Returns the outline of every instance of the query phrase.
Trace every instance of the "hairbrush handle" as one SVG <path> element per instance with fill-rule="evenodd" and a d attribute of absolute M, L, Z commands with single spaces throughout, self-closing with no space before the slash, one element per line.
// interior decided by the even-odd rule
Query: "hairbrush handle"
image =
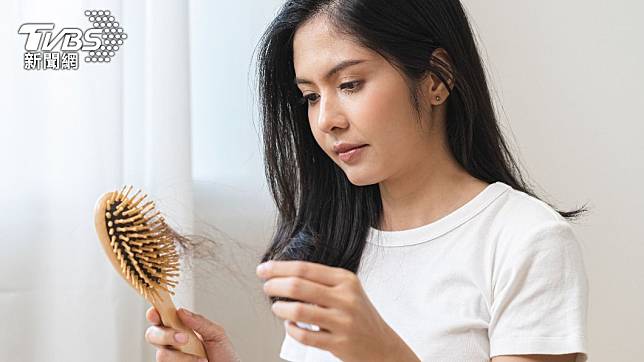
<path fill-rule="evenodd" d="M 184 333 L 188 336 L 188 342 L 181 346 L 177 347 L 178 350 L 184 353 L 195 355 L 201 357 L 207 357 L 203 344 L 194 331 L 183 323 L 177 315 L 177 310 L 170 296 L 166 291 L 158 290 L 159 298 L 150 302 L 157 310 L 161 318 L 161 322 L 164 326 L 169 327 Z"/>

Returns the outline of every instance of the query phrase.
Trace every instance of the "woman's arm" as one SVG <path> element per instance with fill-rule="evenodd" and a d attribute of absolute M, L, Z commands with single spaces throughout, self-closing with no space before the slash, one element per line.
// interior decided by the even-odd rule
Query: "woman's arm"
<path fill-rule="evenodd" d="M 491 359 L 491 362 L 575 362 L 577 353 L 571 353 L 573 354 L 553 355 L 534 354 L 532 355 L 510 355 L 496 356 Z"/>

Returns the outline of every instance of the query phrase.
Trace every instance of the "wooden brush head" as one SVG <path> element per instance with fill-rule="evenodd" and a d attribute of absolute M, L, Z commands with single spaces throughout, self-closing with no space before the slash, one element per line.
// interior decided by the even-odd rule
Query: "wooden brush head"
<path fill-rule="evenodd" d="M 104 194 L 98 201 L 95 208 L 95 226 L 102 245 L 108 257 L 113 265 L 128 282 L 133 287 L 152 304 L 158 304 L 159 298 L 167 293 L 174 295 L 172 288 L 176 287 L 177 281 L 172 278 L 179 277 L 179 257 L 175 245 L 175 238 L 178 234 L 167 225 L 152 201 L 144 201 L 146 194 L 141 195 L 141 189 L 131 196 L 132 186 L 125 186 L 119 191 L 109 192 Z"/>

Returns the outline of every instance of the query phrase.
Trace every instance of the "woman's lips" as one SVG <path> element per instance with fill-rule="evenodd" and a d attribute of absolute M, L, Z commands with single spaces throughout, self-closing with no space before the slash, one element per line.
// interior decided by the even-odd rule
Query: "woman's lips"
<path fill-rule="evenodd" d="M 359 157 L 364 151 L 364 148 L 369 145 L 363 145 L 352 149 L 345 152 L 339 153 L 339 158 L 343 161 L 347 163 L 351 162 L 356 161 Z"/>

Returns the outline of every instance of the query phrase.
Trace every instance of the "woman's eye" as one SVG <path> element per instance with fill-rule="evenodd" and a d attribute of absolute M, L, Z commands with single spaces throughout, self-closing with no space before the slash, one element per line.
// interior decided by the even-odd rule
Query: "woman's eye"
<path fill-rule="evenodd" d="M 353 81 L 351 82 L 347 82 L 340 85 L 340 89 L 344 89 L 347 90 L 348 93 L 352 93 L 356 91 L 357 90 L 359 85 L 360 85 L 360 81 Z"/>
<path fill-rule="evenodd" d="M 301 97 L 300 102 L 300 103 L 305 104 L 303 103 L 308 103 L 310 104 L 315 103 L 315 98 L 317 95 L 313 93 Z"/>
<path fill-rule="evenodd" d="M 350 94 L 356 92 L 361 84 L 361 81 L 352 81 L 350 82 L 342 83 L 338 88 L 345 91 L 345 92 Z M 300 104 L 304 104 L 308 103 L 310 105 L 316 103 L 319 97 L 316 93 L 311 93 L 300 98 Z"/>

